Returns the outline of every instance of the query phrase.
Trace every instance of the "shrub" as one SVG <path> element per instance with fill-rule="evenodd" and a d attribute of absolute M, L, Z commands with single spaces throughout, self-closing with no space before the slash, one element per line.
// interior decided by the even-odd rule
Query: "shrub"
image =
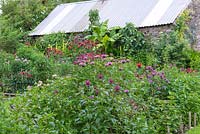
<path fill-rule="evenodd" d="M 188 117 L 186 115 L 189 111 L 199 113 L 199 105 L 200 101 L 197 97 L 200 95 L 199 84 L 199 73 L 195 72 L 186 72 L 175 67 L 165 67 L 162 71 L 158 68 L 148 66 L 146 67 L 140 63 L 136 64 L 129 60 L 124 58 L 120 59 L 115 59 L 111 57 L 106 57 L 104 58 L 98 58 L 93 61 L 93 64 L 87 64 L 84 66 L 68 64 L 67 74 L 64 77 L 60 78 L 55 75 L 54 74 L 55 80 L 48 81 L 48 84 L 44 85 L 40 83 L 35 87 L 21 96 L 9 100 L 1 106 L 2 111 L 1 115 L 2 119 L 6 118 L 4 124 L 0 126 L 0 128 L 5 133 L 11 132 L 32 133 L 105 133 L 148 133 L 146 134 L 156 133 L 163 134 L 167 132 L 167 126 L 170 126 L 173 133 L 177 132 L 181 117 Z M 183 120 L 186 125 L 187 122 L 185 118 Z M 9 128 L 10 124 L 15 127 Z"/>
<path fill-rule="evenodd" d="M 42 53 L 32 47 L 27 46 L 23 46 L 18 49 L 17 54 L 18 58 L 25 59 L 28 61 L 30 61 L 28 64 L 28 68 L 21 68 L 19 69 L 24 70 L 31 71 L 33 76 L 36 81 L 41 80 L 41 81 L 45 81 L 49 78 L 51 77 L 53 71 L 53 67 L 50 60 Z"/>

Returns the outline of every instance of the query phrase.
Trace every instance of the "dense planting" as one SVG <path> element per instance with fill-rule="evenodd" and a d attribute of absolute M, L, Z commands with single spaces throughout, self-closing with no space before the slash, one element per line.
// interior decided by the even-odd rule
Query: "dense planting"
<path fill-rule="evenodd" d="M 166 67 L 161 70 L 155 67 L 149 66 L 144 66 L 140 63 L 136 64 L 130 60 L 126 59 L 114 59 L 110 57 L 95 59 L 93 64 L 88 64 L 84 66 L 69 64 L 65 65 L 69 68 L 66 76 L 60 78 L 56 75 L 53 75 L 54 79 L 49 81 L 47 84 L 38 83 L 36 87 L 31 87 L 27 92 L 20 96 L 8 100 L 1 105 L 2 110 L 1 117 L 3 124 L 0 125 L 2 132 L 7 133 L 17 132 L 28 133 L 61 133 L 65 132 L 72 133 L 140 133 L 166 133 L 166 126 L 169 126 L 174 133 L 177 132 L 180 124 L 181 117 L 187 117 L 187 113 L 190 111 L 199 113 L 199 105 L 200 101 L 198 97 L 200 93 L 199 73 L 195 72 L 185 72 L 188 70 L 179 69 L 176 67 Z M 14 126 L 13 128 L 9 128 L 10 125 Z M 183 123 L 188 123 L 185 119 Z"/>
<path fill-rule="evenodd" d="M 29 7 L 32 2 L 33 7 L 22 13 L 28 13 L 34 8 L 33 13 L 29 16 L 24 15 L 24 19 L 15 25 L 8 26 L 9 22 L 15 22 L 19 20 L 20 8 L 8 15 L 8 13 L 13 6 L 18 5 L 16 1 L 9 1 L 3 4 L 3 15 L 0 16 L 0 24 L 7 24 L 7 27 L 0 29 L 0 67 L 0 92 L 3 94 L 0 97 L 0 134 L 14 133 L 19 134 L 33 133 L 62 134 L 108 134 L 166 134 L 168 129 L 170 128 L 171 133 L 180 133 L 180 124 L 184 124 L 184 129 L 187 129 L 188 119 L 187 120 L 188 112 L 197 113 L 197 121 L 199 121 L 200 109 L 200 68 L 200 53 L 195 51 L 188 45 L 190 40 L 185 34 L 188 30 L 186 23 L 189 18 L 187 12 L 182 15 L 170 33 L 166 34 L 161 34 L 160 38 L 146 37 L 137 29 L 130 22 L 123 28 L 116 27 L 109 30 L 107 24 L 109 20 L 105 22 L 99 22 L 98 11 L 90 11 L 90 24 L 89 30 L 82 34 L 70 35 L 62 33 L 48 35 L 33 39 L 26 36 L 28 31 L 44 18 L 50 10 L 57 3 L 45 1 L 40 2 L 31 0 L 25 4 L 21 6 Z M 12 14 L 19 16 L 12 19 Z M 42 12 L 42 16 L 34 16 Z M 30 23 L 30 18 L 33 20 L 34 24 Z M 58 0 L 57 4 L 63 1 Z M 36 4 L 41 6 L 36 8 Z M 15 97 L 6 97 L 10 95 Z"/>

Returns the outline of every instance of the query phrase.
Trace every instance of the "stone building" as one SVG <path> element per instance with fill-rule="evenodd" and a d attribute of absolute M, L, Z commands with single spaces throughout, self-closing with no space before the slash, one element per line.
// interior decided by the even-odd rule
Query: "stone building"
<path fill-rule="evenodd" d="M 160 32 L 169 32 L 174 24 L 176 20 L 184 10 L 189 9 L 191 10 L 191 21 L 188 23 L 195 39 L 196 44 L 198 44 L 197 47 L 200 47 L 200 0 L 138 0 L 92 0 L 91 1 L 77 2 L 58 5 L 49 15 L 49 16 L 40 23 L 33 31 L 29 36 L 39 36 L 54 33 L 60 32 L 69 33 L 84 32 L 89 26 L 89 11 L 95 9 L 99 10 L 100 20 L 101 22 L 108 20 L 108 24 L 109 28 L 117 26 L 123 27 L 129 22 L 133 23 L 137 27 L 146 34 L 151 34 L 152 36 L 156 36 L 160 34 Z"/>
<path fill-rule="evenodd" d="M 200 0 L 192 0 L 192 1 L 189 6 L 188 9 L 191 10 L 191 21 L 189 22 L 189 26 L 191 31 L 194 36 L 196 47 L 196 49 L 200 50 Z"/>
<path fill-rule="evenodd" d="M 192 39 L 191 39 L 194 44 L 193 44 L 195 49 L 200 50 L 200 0 L 192 0 L 188 6 L 187 9 L 190 13 L 190 19 L 188 23 L 189 29 L 190 27 L 189 31 L 192 36 Z M 141 31 L 146 34 L 151 35 L 155 37 L 159 35 L 161 33 L 168 33 L 170 32 L 172 28 L 175 23 L 171 23 L 173 24 L 169 24 L 158 26 L 148 27 L 140 28 Z"/>

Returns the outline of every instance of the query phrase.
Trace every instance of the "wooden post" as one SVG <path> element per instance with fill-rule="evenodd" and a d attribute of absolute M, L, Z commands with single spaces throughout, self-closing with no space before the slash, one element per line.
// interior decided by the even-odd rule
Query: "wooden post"
<path fill-rule="evenodd" d="M 170 128 L 171 127 L 167 126 L 167 134 L 170 134 Z"/>
<path fill-rule="evenodd" d="M 184 128 L 183 124 L 182 117 L 180 117 L 180 130 L 181 134 L 184 134 L 184 129 L 183 126 Z"/>
<path fill-rule="evenodd" d="M 191 128 L 191 112 L 189 112 L 189 131 Z"/>
<path fill-rule="evenodd" d="M 194 127 L 196 127 L 196 126 L 197 120 L 196 122 L 197 115 L 198 114 L 194 113 Z"/>

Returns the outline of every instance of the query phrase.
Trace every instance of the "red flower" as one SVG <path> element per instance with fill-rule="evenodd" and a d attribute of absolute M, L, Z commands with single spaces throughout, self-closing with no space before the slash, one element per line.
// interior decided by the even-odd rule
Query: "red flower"
<path fill-rule="evenodd" d="M 137 63 L 137 67 L 140 68 L 142 67 L 142 63 Z"/>

